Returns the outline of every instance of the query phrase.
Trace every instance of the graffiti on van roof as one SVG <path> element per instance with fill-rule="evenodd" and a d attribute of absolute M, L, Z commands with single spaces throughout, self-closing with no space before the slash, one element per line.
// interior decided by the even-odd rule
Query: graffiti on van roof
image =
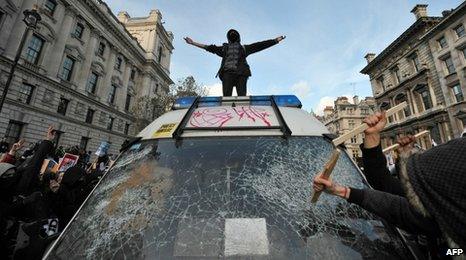
<path fill-rule="evenodd" d="M 226 106 L 220 107 L 205 107 L 196 109 L 191 116 L 189 123 L 189 127 L 217 127 L 240 126 L 274 126 L 278 125 L 278 121 L 273 111 L 272 107 L 260 106 L 238 106 L 234 107 Z"/>

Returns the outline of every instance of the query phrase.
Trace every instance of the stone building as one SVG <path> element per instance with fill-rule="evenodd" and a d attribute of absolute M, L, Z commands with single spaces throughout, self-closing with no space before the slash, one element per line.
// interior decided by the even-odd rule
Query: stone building
<path fill-rule="evenodd" d="M 27 35 L 26 42 L 0 117 L 0 136 L 4 136 L 11 142 L 23 138 L 30 142 L 38 141 L 43 137 L 48 126 L 53 124 L 58 131 L 56 144 L 65 147 L 77 144 L 87 150 L 95 151 L 101 141 L 111 142 L 110 153 L 117 153 L 123 141 L 136 133 L 133 124 L 135 120 L 131 110 L 138 97 L 161 95 L 168 90 L 168 86 L 173 83 L 169 76 L 170 57 L 173 49 L 173 35 L 165 30 L 158 10 L 151 11 L 148 17 L 140 18 L 132 18 L 125 12 L 116 17 L 105 3 L 99 0 L 7 0 L 0 3 L 0 79 L 2 92 L 25 28 L 22 12 L 36 4 L 42 19 L 35 30 Z"/>
<path fill-rule="evenodd" d="M 420 145 L 425 148 L 431 147 L 432 139 L 437 143 L 442 143 L 451 139 L 453 135 L 445 98 L 436 64 L 429 43 L 424 37 L 442 21 L 442 17 L 431 17 L 427 15 L 427 5 L 416 5 L 411 11 L 415 16 L 415 22 L 377 56 L 370 53 L 365 56 L 368 63 L 361 73 L 369 75 L 373 93 L 378 109 L 387 109 L 404 101 L 408 102 L 408 107 L 404 110 L 389 118 L 389 124 L 382 133 L 382 145 L 387 146 L 393 144 L 398 136 L 408 133 L 414 134 L 423 130 L 430 130 L 430 136 L 426 136 L 419 141 Z"/>
<path fill-rule="evenodd" d="M 342 135 L 348 132 L 363 123 L 363 119 L 369 115 L 374 113 L 375 107 L 375 100 L 371 97 L 367 97 L 363 100 L 359 100 L 359 96 L 354 96 L 352 102 L 349 101 L 347 97 L 338 97 L 334 102 L 334 107 L 328 106 L 324 109 L 324 114 L 321 120 L 329 130 L 332 133 L 338 135 Z M 359 146 L 363 140 L 363 134 L 354 137 L 345 143 L 347 150 L 352 158 L 358 163 L 362 155 Z"/>
<path fill-rule="evenodd" d="M 460 6 L 453 10 L 443 12 L 444 17 L 441 22 L 431 29 L 421 40 L 428 42 L 431 51 L 445 101 L 445 105 L 449 118 L 452 133 L 454 137 L 459 137 L 466 127 L 466 102 L 464 96 L 466 92 L 466 32 L 465 28 L 466 24 L 466 2 L 463 2 Z"/>

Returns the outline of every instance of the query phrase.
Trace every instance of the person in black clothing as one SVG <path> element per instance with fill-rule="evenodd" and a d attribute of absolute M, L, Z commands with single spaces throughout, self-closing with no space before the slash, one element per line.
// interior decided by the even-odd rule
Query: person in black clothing
<path fill-rule="evenodd" d="M 6 142 L 5 138 L 2 138 L 0 142 L 0 154 L 8 152 L 9 145 L 8 142 Z"/>
<path fill-rule="evenodd" d="M 384 127 L 386 123 L 385 113 L 378 113 L 365 119 L 365 123 L 370 126 L 365 132 L 365 138 L 363 150 L 365 172 L 368 182 L 377 190 L 367 189 L 358 189 L 341 186 L 332 181 L 323 179 L 320 174 L 315 177 L 313 187 L 315 191 L 325 191 L 330 194 L 342 197 L 385 219 L 386 221 L 411 233 L 422 234 L 432 237 L 444 237 L 450 248 L 466 248 L 466 242 L 466 181 L 464 175 L 466 168 L 466 162 L 464 158 L 466 151 L 466 138 L 460 138 L 452 140 L 422 153 L 413 154 L 410 145 L 413 139 L 408 138 L 401 142 L 402 146 L 400 150 L 400 180 L 389 175 L 380 144 L 380 132 Z"/>
<path fill-rule="evenodd" d="M 227 34 L 228 43 L 225 43 L 221 46 L 200 44 L 194 41 L 189 37 L 185 37 L 184 40 L 189 44 L 198 47 L 222 57 L 222 62 L 217 74 L 222 81 L 223 96 L 231 96 L 232 94 L 233 87 L 236 86 L 238 96 L 245 96 L 247 92 L 247 80 L 251 73 L 250 68 L 246 60 L 247 56 L 270 47 L 285 39 L 285 36 L 280 36 L 274 39 L 259 42 L 248 45 L 241 45 L 241 40 L 239 32 L 233 29 L 230 29 Z"/>

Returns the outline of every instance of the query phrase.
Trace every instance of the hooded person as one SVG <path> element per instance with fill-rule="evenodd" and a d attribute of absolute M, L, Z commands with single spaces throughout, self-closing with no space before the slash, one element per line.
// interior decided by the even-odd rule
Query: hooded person
<path fill-rule="evenodd" d="M 379 173 L 375 173 L 375 169 L 370 169 L 370 173 L 365 172 L 368 182 L 378 190 L 368 189 L 358 189 L 342 186 L 328 180 L 323 179 L 320 174 L 315 176 L 313 188 L 317 191 L 323 190 L 330 194 L 345 198 L 348 202 L 356 204 L 369 211 L 383 218 L 388 222 L 411 233 L 426 235 L 431 238 L 444 238 L 450 248 L 466 248 L 466 188 L 466 179 L 464 175 L 466 171 L 466 163 L 464 159 L 466 155 L 466 138 L 458 138 L 432 148 L 426 151 L 415 153 L 411 143 L 410 147 L 402 145 L 399 151 L 399 170 L 400 180 L 397 184 L 394 178 L 388 178 Z M 385 114 L 364 120 L 370 127 L 365 133 L 365 139 L 376 139 L 372 140 L 365 140 L 365 145 L 372 142 L 372 151 L 363 151 L 363 157 L 373 153 L 372 160 L 383 156 L 382 150 L 380 146 L 380 137 L 379 133 L 384 127 L 386 123 Z M 367 160 L 372 158 L 362 158 Z"/>
<path fill-rule="evenodd" d="M 236 87 L 238 96 L 245 96 L 247 92 L 247 81 L 249 76 L 251 76 L 251 71 L 246 59 L 249 55 L 260 51 L 270 47 L 278 43 L 283 40 L 286 36 L 280 36 L 274 39 L 258 42 L 247 45 L 241 45 L 241 36 L 237 30 L 232 29 L 227 32 L 227 37 L 228 43 L 224 43 L 222 46 L 201 44 L 194 41 L 188 37 L 184 38 L 187 43 L 206 50 L 207 51 L 215 54 L 221 57 L 222 59 L 220 67 L 216 75 L 221 79 L 222 83 L 223 96 L 231 96 L 232 94 L 233 87 Z"/>

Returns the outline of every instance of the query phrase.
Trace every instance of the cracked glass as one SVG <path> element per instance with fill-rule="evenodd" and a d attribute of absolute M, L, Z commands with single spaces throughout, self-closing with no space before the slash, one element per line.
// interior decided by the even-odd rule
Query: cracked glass
<path fill-rule="evenodd" d="M 170 139 L 148 140 L 134 145 L 120 156 L 112 169 L 108 172 L 59 239 L 49 255 L 50 259 L 134 259 L 296 259 L 332 259 L 344 257 L 353 259 L 382 258 L 408 258 L 408 252 L 397 233 L 378 218 L 355 205 L 351 205 L 341 198 L 322 194 L 317 204 L 310 204 L 313 176 L 322 170 L 333 149 L 332 145 L 322 137 L 292 137 L 285 139 L 278 137 L 226 137 L 222 138 L 186 138 L 179 142 Z M 367 187 L 361 175 L 345 152 L 340 158 L 332 174 L 333 181 L 359 189 Z"/>

